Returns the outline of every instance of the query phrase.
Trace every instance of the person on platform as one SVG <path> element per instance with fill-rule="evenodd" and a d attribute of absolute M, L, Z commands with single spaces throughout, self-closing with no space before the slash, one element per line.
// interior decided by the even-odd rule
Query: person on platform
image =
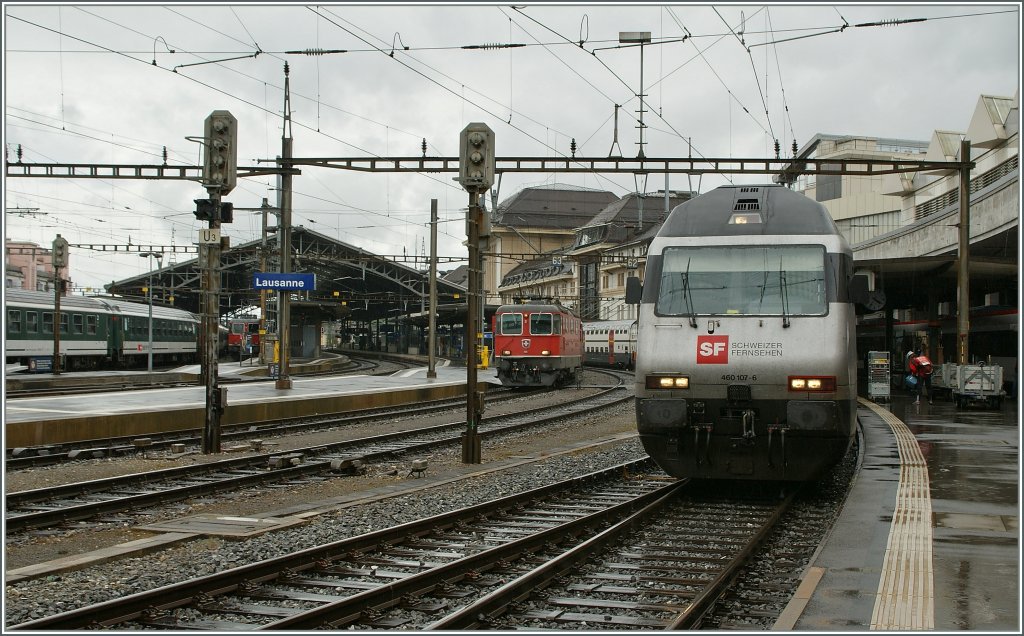
<path fill-rule="evenodd" d="M 914 404 L 920 404 L 920 400 L 924 387 L 927 387 L 927 395 L 930 405 L 933 401 L 933 397 L 931 380 L 932 372 L 932 364 L 929 358 L 921 353 L 921 349 L 914 351 L 914 356 L 909 359 L 909 372 L 916 377 L 918 381 L 916 385 L 916 398 Z"/>

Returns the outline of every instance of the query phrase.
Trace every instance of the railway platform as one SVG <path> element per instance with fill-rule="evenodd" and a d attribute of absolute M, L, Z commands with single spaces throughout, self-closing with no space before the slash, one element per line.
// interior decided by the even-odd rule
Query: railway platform
<path fill-rule="evenodd" d="M 1000 410 L 958 409 L 949 400 L 913 405 L 911 397 L 895 396 L 884 404 L 861 400 L 859 411 L 865 452 L 859 474 L 839 520 L 805 572 L 800 589 L 774 627 L 784 631 L 952 631 L 975 630 L 1020 633 L 1019 440 L 1019 414 L 1017 402 L 1005 403 Z"/>
<path fill-rule="evenodd" d="M 8 400 L 4 407 L 5 449 L 123 436 L 144 436 L 164 431 L 202 429 L 205 424 L 205 386 L 137 390 L 111 393 L 54 396 Z M 292 389 L 276 389 L 273 380 L 220 385 L 227 389 L 227 406 L 221 418 L 222 426 L 276 419 L 308 416 L 455 397 L 465 395 L 467 374 L 465 366 L 446 366 L 442 363 L 435 367 L 437 378 L 426 378 L 427 367 L 414 368 L 388 376 L 352 375 L 302 378 L 292 376 Z M 495 369 L 481 370 L 477 372 L 479 384 L 498 384 Z"/>

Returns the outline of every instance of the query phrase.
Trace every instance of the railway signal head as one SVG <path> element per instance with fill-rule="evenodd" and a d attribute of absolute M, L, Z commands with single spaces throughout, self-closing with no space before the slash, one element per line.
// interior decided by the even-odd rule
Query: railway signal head
<path fill-rule="evenodd" d="M 467 191 L 479 193 L 486 191 L 494 181 L 495 168 L 494 163 L 494 133 L 485 123 L 469 123 L 460 136 L 460 156 L 458 181 Z"/>
<path fill-rule="evenodd" d="M 52 244 L 52 263 L 53 267 L 58 268 L 63 267 L 67 265 L 68 251 L 68 242 L 58 234 Z"/>
<path fill-rule="evenodd" d="M 205 119 L 203 178 L 205 186 L 209 191 L 217 191 L 221 194 L 227 194 L 235 187 L 237 179 L 237 120 L 230 112 L 223 110 L 215 110 Z"/>

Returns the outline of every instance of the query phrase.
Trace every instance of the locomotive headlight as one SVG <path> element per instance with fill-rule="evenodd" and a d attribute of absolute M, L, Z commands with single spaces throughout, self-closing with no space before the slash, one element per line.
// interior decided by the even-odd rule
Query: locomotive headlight
<path fill-rule="evenodd" d="M 506 356 L 510 356 L 511 355 L 511 351 L 509 350 L 503 350 L 502 353 L 502 355 Z"/>
<path fill-rule="evenodd" d="M 836 389 L 836 378 L 833 376 L 789 376 L 788 381 L 789 391 L 834 392 Z"/>
<path fill-rule="evenodd" d="M 647 376 L 645 382 L 645 387 L 648 389 L 689 389 L 689 381 L 688 376 L 662 375 L 656 376 Z"/>
<path fill-rule="evenodd" d="M 546 356 L 550 355 L 550 351 L 548 350 L 542 350 L 541 353 L 542 356 Z"/>

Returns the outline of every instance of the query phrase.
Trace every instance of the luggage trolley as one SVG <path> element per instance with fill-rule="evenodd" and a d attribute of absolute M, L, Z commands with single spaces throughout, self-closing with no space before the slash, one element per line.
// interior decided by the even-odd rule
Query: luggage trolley
<path fill-rule="evenodd" d="M 890 353 L 887 351 L 870 351 L 868 355 L 868 393 L 869 399 L 875 400 L 880 399 L 890 399 L 891 385 L 891 376 Z"/>

